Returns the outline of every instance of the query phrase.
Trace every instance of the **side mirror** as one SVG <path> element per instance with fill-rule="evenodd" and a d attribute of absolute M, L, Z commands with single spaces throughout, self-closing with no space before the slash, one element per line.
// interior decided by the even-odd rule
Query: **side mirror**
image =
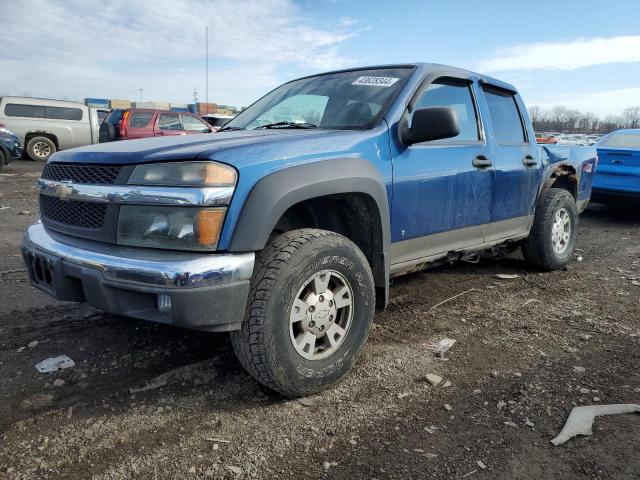
<path fill-rule="evenodd" d="M 408 145 L 429 141 L 437 140 L 455 137 L 461 133 L 456 111 L 450 107 L 425 107 L 427 108 L 416 109 L 413 113 L 411 123 L 411 127 L 405 127 L 402 131 L 401 137 L 403 142 Z"/>

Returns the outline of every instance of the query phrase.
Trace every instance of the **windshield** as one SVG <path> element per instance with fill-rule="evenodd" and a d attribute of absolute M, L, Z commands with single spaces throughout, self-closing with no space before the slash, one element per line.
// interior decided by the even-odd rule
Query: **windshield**
<path fill-rule="evenodd" d="M 640 148 L 640 133 L 618 133 L 610 136 L 602 142 L 601 141 L 600 146 L 612 147 L 617 148 Z"/>
<path fill-rule="evenodd" d="M 391 68 L 383 69 L 356 70 L 315 76 L 298 80 L 282 85 L 242 112 L 226 125 L 224 129 L 288 128 L 296 125 L 308 127 L 318 127 L 332 129 L 361 129 L 371 127 L 383 113 L 402 87 L 405 81 L 412 74 L 412 68 Z"/>

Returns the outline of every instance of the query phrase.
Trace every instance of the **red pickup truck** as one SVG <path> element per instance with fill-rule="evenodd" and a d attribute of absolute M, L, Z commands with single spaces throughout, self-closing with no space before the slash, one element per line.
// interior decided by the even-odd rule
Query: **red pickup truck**
<path fill-rule="evenodd" d="M 129 108 L 131 109 L 113 109 L 100 125 L 99 138 L 100 143 L 118 140 L 134 139 L 161 136 L 188 135 L 202 133 L 210 133 L 214 131 L 207 123 L 188 113 L 176 112 L 165 110 Z"/>

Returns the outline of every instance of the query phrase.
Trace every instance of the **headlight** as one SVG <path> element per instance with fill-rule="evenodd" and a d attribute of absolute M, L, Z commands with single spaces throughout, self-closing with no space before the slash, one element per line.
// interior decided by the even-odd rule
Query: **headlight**
<path fill-rule="evenodd" d="M 198 162 L 176 162 L 141 165 L 136 167 L 128 182 L 129 184 L 136 185 L 177 186 L 191 186 L 195 187 L 216 186 L 235 186 L 237 178 L 236 172 L 232 167 L 215 162 L 206 161 Z"/>
<path fill-rule="evenodd" d="M 117 244 L 125 245 L 183 250 L 212 250 L 216 248 L 226 209 L 221 208 L 175 207 L 124 205 L 120 207 L 117 237 Z"/>

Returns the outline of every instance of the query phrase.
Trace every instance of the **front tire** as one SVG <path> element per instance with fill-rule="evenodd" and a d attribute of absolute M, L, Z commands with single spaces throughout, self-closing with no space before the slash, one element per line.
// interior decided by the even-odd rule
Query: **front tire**
<path fill-rule="evenodd" d="M 27 153 L 30 158 L 35 161 L 46 162 L 52 154 L 56 152 L 56 147 L 53 141 L 46 137 L 38 136 L 30 139 L 27 144 Z"/>
<path fill-rule="evenodd" d="M 522 250 L 525 260 L 536 267 L 546 270 L 557 270 L 565 267 L 573 256 L 577 238 L 578 216 L 577 206 L 573 197 L 566 189 L 550 188 L 544 195 L 536 209 L 534 223 L 529 235 L 522 243 Z"/>
<path fill-rule="evenodd" d="M 365 256 L 353 242 L 336 233 L 314 229 L 298 229 L 279 235 L 257 256 L 246 313 L 241 330 L 232 333 L 232 343 L 240 363 L 261 384 L 288 397 L 304 396 L 318 392 L 336 383 L 351 370 L 367 340 L 375 309 L 375 290 L 371 270 Z"/>

